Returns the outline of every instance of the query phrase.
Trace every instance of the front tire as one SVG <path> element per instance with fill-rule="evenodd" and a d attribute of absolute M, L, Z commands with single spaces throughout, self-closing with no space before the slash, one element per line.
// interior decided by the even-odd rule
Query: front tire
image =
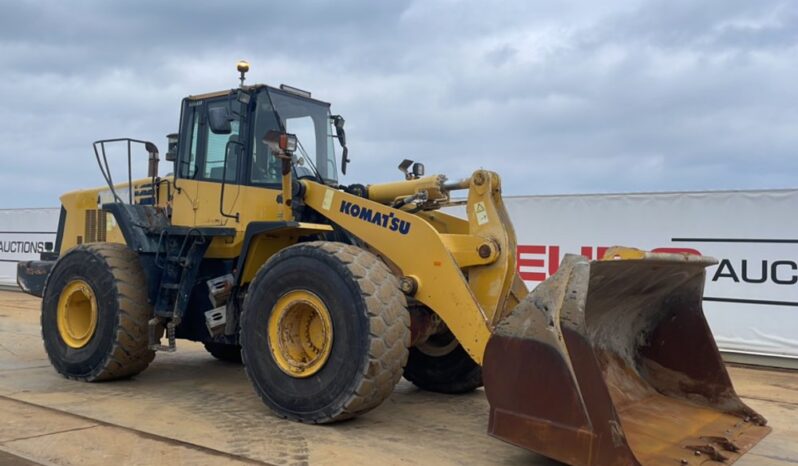
<path fill-rule="evenodd" d="M 91 243 L 73 248 L 58 260 L 48 278 L 43 296 L 41 321 L 44 346 L 51 363 L 57 372 L 70 379 L 92 382 L 130 377 L 144 370 L 154 358 L 154 352 L 148 348 L 147 326 L 152 310 L 147 298 L 147 284 L 137 255 L 124 245 L 112 243 Z"/>
<path fill-rule="evenodd" d="M 244 302 L 240 337 L 245 370 L 256 391 L 275 414 L 284 418 L 311 423 L 328 423 L 353 417 L 375 408 L 389 396 L 402 375 L 410 341 L 410 320 L 405 297 L 400 290 L 398 280 L 383 262 L 371 253 L 357 247 L 341 243 L 318 241 L 288 247 L 268 260 L 254 278 Z"/>

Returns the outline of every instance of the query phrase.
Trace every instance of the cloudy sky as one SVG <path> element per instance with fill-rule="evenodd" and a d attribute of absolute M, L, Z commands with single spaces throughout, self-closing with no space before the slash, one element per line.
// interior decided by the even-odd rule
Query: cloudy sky
<path fill-rule="evenodd" d="M 176 130 L 182 96 L 237 86 L 235 62 L 243 57 L 253 64 L 248 82 L 285 83 L 311 91 L 346 117 L 352 163 L 345 183 L 396 180 L 396 166 L 403 157 L 424 161 L 428 170 L 459 178 L 482 166 L 502 173 L 505 194 L 572 193 L 798 187 L 798 2 L 761 0 L 532 1 L 354 1 L 230 2 L 141 0 L 128 2 L 2 0 L 0 19 L 0 207 L 54 206 L 63 191 L 102 184 L 89 144 L 97 138 L 128 136 L 152 140 L 165 152 L 165 134 Z"/>

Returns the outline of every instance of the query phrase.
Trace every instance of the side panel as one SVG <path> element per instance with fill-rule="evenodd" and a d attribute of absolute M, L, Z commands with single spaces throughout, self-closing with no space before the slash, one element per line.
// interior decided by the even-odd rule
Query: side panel
<path fill-rule="evenodd" d="M 279 194 L 278 190 L 269 188 L 229 184 L 225 184 L 225 213 L 239 214 L 239 220 L 221 216 L 219 209 L 220 203 L 221 183 L 186 180 L 178 180 L 178 186 L 185 189 L 187 193 L 195 193 L 192 201 L 184 200 L 177 202 L 178 196 L 175 196 L 175 210 L 173 211 L 172 224 L 176 226 L 196 227 L 207 226 L 234 228 L 236 232 L 235 238 L 218 238 L 214 239 L 206 254 L 207 258 L 231 259 L 240 256 L 247 226 L 254 222 L 283 220 L 276 198 Z M 192 213 L 188 213 L 187 209 L 192 209 Z M 197 205 L 194 211 L 192 205 Z"/>
<path fill-rule="evenodd" d="M 253 222 L 248 224 L 245 236 L 243 247 L 236 266 L 237 271 L 236 280 L 237 284 L 245 284 L 251 282 L 260 267 L 273 255 L 281 250 L 298 242 L 300 237 L 334 231 L 331 225 L 296 222 L 273 221 L 271 222 Z"/>
<path fill-rule="evenodd" d="M 60 200 L 67 214 L 65 220 L 60 252 L 62 254 L 73 247 L 86 242 L 86 216 L 88 211 L 97 210 L 98 206 L 99 189 L 93 189 L 73 192 L 63 195 Z"/>
<path fill-rule="evenodd" d="M 66 214 L 63 224 L 63 228 L 58 249 L 59 255 L 80 244 L 95 242 L 111 242 L 125 244 L 125 240 L 113 217 L 105 214 L 102 209 L 101 205 L 107 202 L 112 202 L 108 186 L 71 192 L 62 195 L 60 199 Z M 166 207 L 170 191 L 174 194 L 171 177 L 164 177 L 159 185 L 158 207 Z M 134 192 L 149 191 L 152 180 L 148 178 L 133 180 Z M 144 198 L 137 195 L 134 199 L 134 204 L 153 205 L 151 197 Z M 123 193 L 122 197 L 126 199 L 127 183 L 113 185 L 118 192 Z"/>
<path fill-rule="evenodd" d="M 195 214 L 198 206 L 197 197 L 197 182 L 193 180 L 179 179 L 175 179 L 175 185 L 176 187 L 173 194 L 172 203 L 172 221 L 174 225 L 189 226 L 195 225 Z"/>
<path fill-rule="evenodd" d="M 239 220 L 240 220 L 242 204 L 240 197 L 243 187 L 237 184 L 208 181 L 191 181 L 197 185 L 197 193 L 195 211 L 195 224 L 198 226 L 226 226 L 231 227 L 237 223 L 235 218 L 226 217 L 221 214 L 220 207 L 225 214 L 232 215 L 239 214 Z M 221 199 L 222 187 L 224 187 L 224 203 L 222 206 Z"/>

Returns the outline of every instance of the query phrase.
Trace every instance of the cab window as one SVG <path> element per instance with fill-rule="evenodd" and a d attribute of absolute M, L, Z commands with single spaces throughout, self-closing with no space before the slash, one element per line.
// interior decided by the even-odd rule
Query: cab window
<path fill-rule="evenodd" d="M 273 156 L 267 145 L 263 144 L 261 138 L 270 130 L 279 130 L 280 127 L 278 123 L 273 109 L 268 100 L 264 99 L 259 101 L 255 121 L 255 129 L 252 135 L 252 141 L 254 150 L 250 168 L 250 183 L 258 185 L 270 185 L 279 184 L 281 179 L 281 164 L 280 160 Z"/>
<path fill-rule="evenodd" d="M 231 130 L 229 134 L 217 134 L 212 131 L 209 124 L 204 125 L 203 129 L 205 144 L 205 148 L 202 166 L 200 170 L 202 178 L 206 180 L 221 181 L 224 175 L 226 182 L 233 182 L 237 180 L 238 164 L 237 158 L 232 156 L 228 157 L 226 170 L 225 167 L 225 154 L 230 145 L 230 141 L 238 142 L 239 138 L 240 121 L 237 119 L 230 122 Z M 209 103 L 207 108 L 222 107 L 227 106 L 227 102 Z"/>
<path fill-rule="evenodd" d="M 189 132 L 184 140 L 187 144 L 188 152 L 182 151 L 178 169 L 178 173 L 180 177 L 190 179 L 196 176 L 197 163 L 198 145 L 200 133 L 199 128 L 199 108 L 195 107 L 188 107 L 187 116 L 189 122 L 187 126 Z"/>

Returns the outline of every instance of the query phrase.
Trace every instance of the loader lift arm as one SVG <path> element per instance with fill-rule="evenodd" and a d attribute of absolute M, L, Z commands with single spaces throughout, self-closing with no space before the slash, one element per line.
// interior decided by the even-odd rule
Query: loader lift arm
<path fill-rule="evenodd" d="M 500 221 L 508 217 L 501 201 L 498 177 L 495 173 L 479 171 L 470 179 L 469 210 L 469 234 L 441 234 L 428 222 L 416 215 L 307 180 L 302 181 L 305 187 L 304 202 L 334 223 L 359 238 L 401 272 L 402 278 L 413 283 L 415 291 L 413 297 L 435 311 L 444 321 L 473 359 L 481 363 L 493 323 L 504 314 L 515 276 L 515 238 L 511 227 L 507 229 Z M 464 266 L 474 267 L 467 279 L 460 269 Z M 513 302 L 524 297 L 514 295 Z"/>

